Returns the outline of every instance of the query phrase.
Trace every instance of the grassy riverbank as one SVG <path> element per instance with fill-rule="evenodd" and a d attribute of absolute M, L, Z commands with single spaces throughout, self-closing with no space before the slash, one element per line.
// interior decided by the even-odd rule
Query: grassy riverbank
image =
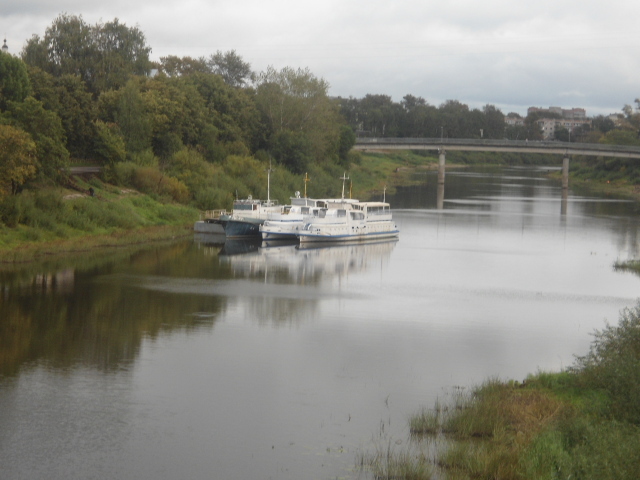
<path fill-rule="evenodd" d="M 69 190 L 48 188 L 24 192 L 3 203 L 1 215 L 4 223 L 0 227 L 0 263 L 30 262 L 42 256 L 65 255 L 97 248 L 130 245 L 170 238 L 191 233 L 194 222 L 200 213 L 194 208 L 153 198 L 128 189 L 121 189 L 93 179 L 90 184 L 76 178 L 76 184 L 80 190 Z M 94 196 L 88 194 L 89 188 L 93 188 Z"/>
<path fill-rule="evenodd" d="M 583 357 L 578 357 L 574 366 L 564 372 L 531 374 L 524 382 L 491 380 L 468 392 L 461 390 L 454 392 L 450 400 L 422 410 L 410 419 L 411 447 L 403 451 L 387 450 L 363 457 L 358 463 L 372 470 L 376 479 L 401 479 L 424 480 L 443 477 L 449 480 L 476 479 L 524 480 L 531 479 L 565 479 L 636 480 L 640 466 L 640 306 L 621 311 L 619 324 L 595 333 L 590 351 Z"/>

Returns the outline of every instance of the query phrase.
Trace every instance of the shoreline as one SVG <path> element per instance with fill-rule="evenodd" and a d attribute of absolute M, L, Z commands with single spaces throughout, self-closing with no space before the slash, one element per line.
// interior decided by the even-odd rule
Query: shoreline
<path fill-rule="evenodd" d="M 16 247 L 0 247 L 0 265 L 18 265 L 32 263 L 47 258 L 55 258 L 73 255 L 78 253 L 95 251 L 100 249 L 121 248 L 175 239 L 188 236 L 193 233 L 193 222 L 171 225 L 136 227 L 129 229 L 120 229 L 111 233 L 100 233 L 96 234 L 88 233 L 64 239 L 42 240 L 28 241 Z M 603 180 L 589 180 L 570 178 L 569 187 L 589 193 L 617 197 L 640 203 L 640 186 L 630 184 L 624 180 L 620 180 L 611 182 Z M 407 165 L 395 166 L 393 186 L 407 186 L 412 184 L 411 176 L 421 171 L 438 169 L 436 164 L 425 165 Z M 467 165 L 449 164 L 446 169 L 458 169 L 467 167 Z M 560 180 L 560 173 L 550 173 L 547 177 Z"/>
<path fill-rule="evenodd" d="M 189 237 L 193 232 L 193 224 L 182 224 L 180 225 L 171 225 L 140 227 L 128 230 L 122 230 L 108 234 L 88 234 L 68 239 L 27 243 L 16 248 L 8 249 L 0 249 L 0 266 L 13 266 L 26 265 L 47 259 L 60 259 L 78 254 L 82 254 L 109 249 L 121 249 Z"/>

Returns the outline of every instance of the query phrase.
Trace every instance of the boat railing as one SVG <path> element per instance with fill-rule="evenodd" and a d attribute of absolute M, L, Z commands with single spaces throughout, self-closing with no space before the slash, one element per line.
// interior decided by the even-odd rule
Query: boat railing
<path fill-rule="evenodd" d="M 221 217 L 223 215 L 228 215 L 228 212 L 224 209 L 216 209 L 214 210 L 207 210 L 200 213 L 200 220 L 212 219 L 216 219 Z"/>

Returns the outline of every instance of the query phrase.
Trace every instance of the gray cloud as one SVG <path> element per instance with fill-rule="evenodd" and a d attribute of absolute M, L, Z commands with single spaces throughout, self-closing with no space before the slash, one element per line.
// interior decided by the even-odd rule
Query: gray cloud
<path fill-rule="evenodd" d="M 145 34 L 154 59 L 169 55 L 208 56 L 218 50 L 235 50 L 259 72 L 267 67 L 309 67 L 312 72 L 330 82 L 332 95 L 361 97 L 368 93 L 390 95 L 397 102 L 406 94 L 419 95 L 435 106 L 448 99 L 456 99 L 475 107 L 490 103 L 508 111 L 526 112 L 527 106 L 585 107 L 589 114 L 618 112 L 640 95 L 640 37 L 635 26 L 640 7 L 634 0 L 615 0 L 611 2 L 541 0 L 533 4 L 503 0 L 454 0 L 436 4 L 411 0 L 394 2 L 371 0 L 308 2 L 244 0 L 131 1 L 115 0 L 108 2 L 65 0 L 52 4 L 48 1 L 27 0 L 13 3 L 0 11 L 0 33 L 5 33 L 12 52 L 17 53 L 32 34 L 42 35 L 57 15 L 63 12 L 82 16 L 89 23 L 118 19 L 130 26 L 138 26 Z"/>

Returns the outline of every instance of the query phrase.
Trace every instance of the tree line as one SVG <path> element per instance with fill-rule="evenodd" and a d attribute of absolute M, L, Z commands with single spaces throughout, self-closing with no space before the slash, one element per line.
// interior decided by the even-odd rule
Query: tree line
<path fill-rule="evenodd" d="M 515 138 L 519 133 L 506 126 L 504 114 L 492 104 L 476 110 L 452 99 L 437 107 L 428 104 L 423 98 L 407 95 L 398 104 L 385 95 L 366 95 L 363 99 L 328 97 L 329 83 L 307 69 L 287 67 L 256 72 L 234 51 L 212 53 L 209 57 L 162 57 L 157 63 L 150 60 L 151 49 L 142 31 L 116 20 L 91 25 L 80 16 L 60 14 L 41 36 L 35 35 L 27 41 L 19 57 L 0 52 L 0 200 L 34 184 L 66 184 L 70 165 L 90 162 L 103 166 L 107 179 L 152 187 L 154 177 L 164 190 L 154 192 L 207 209 L 229 201 L 230 192 L 239 188 L 248 195 L 250 171 L 273 161 L 295 176 L 313 170 L 319 175 L 345 168 L 359 155 L 350 151 L 357 135 L 415 137 Z M 624 113 L 630 131 L 640 125 L 638 111 L 630 107 Z M 535 120 L 526 118 L 529 139 L 536 139 Z M 601 141 L 614 130 L 603 120 L 600 126 Z M 614 141 L 626 141 L 623 134 Z"/>

